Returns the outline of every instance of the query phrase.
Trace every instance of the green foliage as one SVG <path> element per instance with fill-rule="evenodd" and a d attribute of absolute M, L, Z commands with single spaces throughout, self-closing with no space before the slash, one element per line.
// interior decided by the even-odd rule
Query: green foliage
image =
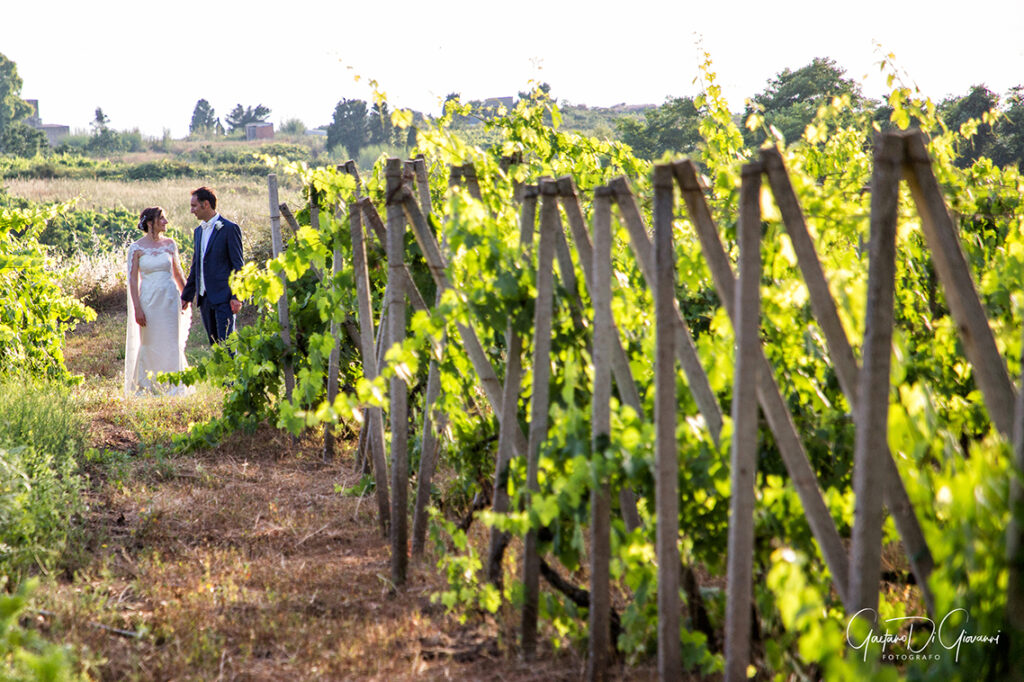
<path fill-rule="evenodd" d="M 78 321 L 95 319 L 95 313 L 80 302 L 64 294 L 59 288 L 51 271 L 52 265 L 45 248 L 38 240 L 47 223 L 58 215 L 58 207 L 42 208 L 26 208 L 0 207 L 0 329 L 0 374 L 17 374 L 23 372 L 67 380 L 71 378 L 64 364 L 63 345 L 65 333 L 74 328 Z"/>
<path fill-rule="evenodd" d="M 34 570 L 54 568 L 72 546 L 75 535 L 75 520 L 83 510 L 80 490 L 83 484 L 78 474 L 77 458 L 84 449 L 82 424 L 66 391 L 57 383 L 39 383 L 23 377 L 6 379 L 0 386 L 0 571 L 16 582 Z"/>
<path fill-rule="evenodd" d="M 20 98 L 22 81 L 18 73 L 16 64 L 5 56 L 0 53 L 0 135 L 12 123 L 20 121 L 33 112 L 31 106 Z"/>
<path fill-rule="evenodd" d="M 299 176 L 321 208 L 321 230 L 312 230 L 305 210 L 284 254 L 239 273 L 235 289 L 256 302 L 264 316 L 187 377 L 232 382 L 222 421 L 193 430 L 192 444 L 201 444 L 224 429 L 268 419 L 291 431 L 358 417 L 359 407 L 387 404 L 387 379 L 397 375 L 410 386 L 412 423 L 422 423 L 422 391 L 428 359 L 439 360 L 443 395 L 436 409 L 448 415 L 450 443 L 443 452 L 454 478 L 440 497 L 447 514 L 465 514 L 472 491 L 489 487 L 496 440 L 495 417 L 482 401 L 454 322 L 471 325 L 500 374 L 508 353 L 506 331 L 531 339 L 536 291 L 535 247 L 520 248 L 516 184 L 569 175 L 580 189 L 585 221 L 591 219 L 590 192 L 620 175 L 629 178 L 642 207 L 651 205 L 650 165 L 623 144 L 564 131 L 560 107 L 542 91 L 488 117 L 472 144 L 454 125 L 474 109 L 453 96 L 434 125 L 421 124 L 413 152 L 430 159 L 431 228 L 443 237 L 450 286 L 433 309 L 410 316 L 405 343 L 387 350 L 387 370 L 372 383 L 362 374 L 354 348 L 342 340 L 342 364 L 347 389 L 332 404 L 323 399 L 331 320 L 344 321 L 355 308 L 348 221 L 325 208 L 352 201 L 353 181 L 333 170 L 276 162 Z M 944 300 L 908 192 L 901 195 L 889 442 L 939 567 L 931 581 L 939 610 L 965 608 L 981 634 L 998 630 L 1005 616 L 1008 447 L 992 428 Z M 530 395 L 549 391 L 548 433 L 540 451 L 539 492 L 525 496 L 525 463 L 514 459 L 506 482 L 513 511 L 481 515 L 486 524 L 519 536 L 536 529 L 542 553 L 571 575 L 586 565 L 590 490 L 600 481 L 635 490 L 644 527 L 631 533 L 613 522 L 611 576 L 627 597 L 618 646 L 632 661 L 652 655 L 657 627 L 653 521 L 653 353 L 653 303 L 623 228 L 616 223 L 613 251 L 614 314 L 641 398 L 643 415 L 614 401 L 607 447 L 590 449 L 591 358 L 589 297 L 582 286 L 578 303 L 558 265 L 549 387 L 536 387 L 527 347 L 517 419 L 525 424 Z M 802 72 L 780 74 L 747 124 L 791 143 L 783 155 L 852 345 L 858 349 L 863 334 L 870 210 L 871 136 L 883 125 L 827 59 Z M 764 675 L 847 678 L 895 673 L 846 644 L 843 613 L 770 430 L 760 429 L 754 560 L 759 627 L 765 644 Z M 851 486 L 854 434 L 850 405 L 841 391 L 777 208 L 764 196 L 761 336 L 766 353 L 840 533 L 849 534 L 854 508 Z M 963 248 L 1011 373 L 1018 375 L 1024 275 L 1024 182 L 1015 168 L 999 168 L 983 157 L 963 170 L 955 162 L 978 121 L 950 129 L 935 106 L 891 75 L 885 125 L 903 128 L 915 123 L 926 132 L 935 171 L 961 229 Z M 728 459 L 732 428 L 728 418 L 716 446 L 681 376 L 677 390 L 681 549 L 684 561 L 719 575 L 724 569 L 730 487 Z M 724 407 L 732 401 L 733 335 L 690 219 L 679 206 L 674 233 L 677 295 L 713 390 Z M 758 153 L 746 143 L 707 59 L 701 67 L 701 94 L 692 101 L 707 196 L 727 254 L 735 259 L 739 168 Z M 450 584 L 437 598 L 450 609 L 493 613 L 519 593 L 514 581 L 502 592 L 481 583 L 479 552 L 451 522 L 437 517 L 435 538 L 448 534 L 440 564 Z M 552 591 L 542 598 L 541 610 L 554 646 L 580 646 L 585 638 L 585 616 L 571 601 Z M 708 675 L 721 667 L 704 636 L 687 623 L 680 633 L 687 667 Z M 387 270 L 379 247 L 367 244 L 372 295 L 378 320 Z M 289 353 L 279 341 L 274 305 L 287 283 L 294 341 Z M 407 232 L 406 260 L 427 301 L 435 295 L 418 247 Z M 447 168 L 470 162 L 476 170 L 481 194 L 448 185 Z M 361 193 L 383 206 L 384 180 L 380 162 L 366 176 Z M 907 665 L 913 675 L 940 677 L 952 671 L 946 662 L 913 661 Z M 896 594 L 885 594 L 879 617 L 898 617 L 912 607 Z M 297 385 L 291 401 L 282 398 L 283 359 L 294 364 Z M 713 628 L 721 628 L 721 592 L 708 594 Z M 977 647 L 971 664 L 985 670 L 988 649 Z M 344 266 L 330 276 L 335 249 Z M 778 128 L 786 116 L 796 133 Z M 574 260 L 575 280 L 585 279 Z"/>
<path fill-rule="evenodd" d="M 36 632 L 23 628 L 20 621 L 28 615 L 28 604 L 37 584 L 34 579 L 22 584 L 15 592 L 7 593 L 4 589 L 5 585 L 0 581 L 0 678 L 13 682 L 64 682 L 78 678 L 72 673 L 69 652 L 64 648 L 45 641 Z"/>
<path fill-rule="evenodd" d="M 338 102 L 334 111 L 331 124 L 327 127 L 327 148 L 332 149 L 339 146 L 344 147 L 350 159 L 358 157 L 360 149 L 367 143 L 370 133 L 366 101 L 344 99 Z"/>
<path fill-rule="evenodd" d="M 189 130 L 191 134 L 215 133 L 219 129 L 223 132 L 219 118 L 216 117 L 214 109 L 206 99 L 199 99 L 196 104 L 190 121 Z"/>
<path fill-rule="evenodd" d="M 0 154 L 8 155 L 25 158 L 32 158 L 49 149 L 46 134 L 21 122 L 14 122 L 0 129 Z"/>
<path fill-rule="evenodd" d="M 250 123 L 259 123 L 266 122 L 270 115 L 271 110 L 260 103 L 254 107 L 244 107 L 240 102 L 229 113 L 225 119 L 228 126 L 228 132 L 233 133 L 240 130 L 244 131 L 246 125 Z"/>
<path fill-rule="evenodd" d="M 645 111 L 643 120 L 635 117 L 623 117 L 616 122 L 616 127 L 622 141 L 631 146 L 638 157 L 651 160 L 657 159 L 667 152 L 692 155 L 697 151 L 698 146 L 702 140 L 699 130 L 700 115 L 692 97 L 682 97 L 669 99 L 664 105 Z"/>
<path fill-rule="evenodd" d="M 819 107 L 827 104 L 835 97 L 848 96 L 849 108 L 842 111 L 842 123 L 849 124 L 860 110 L 870 103 L 861 94 L 859 85 L 853 80 L 845 77 L 843 69 L 839 68 L 833 59 L 815 58 L 810 64 L 794 71 L 785 69 L 769 82 L 767 88 L 748 101 L 743 116 L 744 120 L 756 113 L 763 117 L 766 125 L 778 132 L 778 137 L 787 142 L 793 142 L 801 138 L 807 125 L 816 117 Z M 759 129 L 753 129 L 748 137 L 748 145 L 755 147 L 767 138 Z"/>

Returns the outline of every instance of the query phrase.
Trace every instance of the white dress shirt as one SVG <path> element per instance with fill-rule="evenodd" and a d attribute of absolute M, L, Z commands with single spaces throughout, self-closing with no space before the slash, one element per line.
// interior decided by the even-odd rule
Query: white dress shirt
<path fill-rule="evenodd" d="M 213 232 L 213 227 L 221 217 L 217 212 L 210 220 L 201 223 L 202 233 L 200 246 L 199 263 L 199 296 L 205 295 L 204 266 L 204 258 L 210 238 Z"/>

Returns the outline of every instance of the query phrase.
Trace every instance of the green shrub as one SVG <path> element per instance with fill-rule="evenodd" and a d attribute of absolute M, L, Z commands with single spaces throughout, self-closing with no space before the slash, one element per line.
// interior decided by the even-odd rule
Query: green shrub
<path fill-rule="evenodd" d="M 33 631 L 24 629 L 19 622 L 24 614 L 30 597 L 35 587 L 35 580 L 22 584 L 13 594 L 0 593 L 0 679 L 13 682 L 30 681 L 36 682 L 43 681 L 54 682 L 73 679 L 68 654 L 64 648 L 46 641 Z M 0 588 L 6 587 L 0 580 Z"/>
<path fill-rule="evenodd" d="M 84 510 L 80 494 L 82 480 L 78 473 L 77 456 L 84 450 L 83 426 L 66 391 L 56 384 L 11 379 L 0 385 L 0 572 L 16 580 L 23 578 L 36 569 L 48 570 L 60 564 L 76 537 L 74 519 Z"/>

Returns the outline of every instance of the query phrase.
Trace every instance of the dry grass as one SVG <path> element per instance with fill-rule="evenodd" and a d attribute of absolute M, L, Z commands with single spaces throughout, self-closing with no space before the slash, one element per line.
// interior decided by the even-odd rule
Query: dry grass
<path fill-rule="evenodd" d="M 190 455 L 173 454 L 167 443 L 189 423 L 217 414 L 219 391 L 209 388 L 192 397 L 126 401 L 119 399 L 124 310 L 114 293 L 96 321 L 74 332 L 66 350 L 72 370 L 88 374 L 78 398 L 90 421 L 90 441 L 99 451 L 87 470 L 92 482 L 86 526 L 91 540 L 73 575 L 56 576 L 43 585 L 37 598 L 39 629 L 76 650 L 84 672 L 100 680 L 261 680 L 420 679 L 567 680 L 581 677 L 583 661 L 578 653 L 545 651 L 537 663 L 519 661 L 512 634 L 517 616 L 510 612 L 499 622 L 487 618 L 461 625 L 429 599 L 443 585 L 432 555 L 411 562 L 407 585 L 397 590 L 390 582 L 389 545 L 378 533 L 374 501 L 343 494 L 358 482 L 349 443 L 335 462 L 322 463 L 318 436 L 294 441 L 268 426 L 251 435 L 235 434 L 215 449 Z M 650 673 L 633 670 L 629 679 L 646 679 Z"/>

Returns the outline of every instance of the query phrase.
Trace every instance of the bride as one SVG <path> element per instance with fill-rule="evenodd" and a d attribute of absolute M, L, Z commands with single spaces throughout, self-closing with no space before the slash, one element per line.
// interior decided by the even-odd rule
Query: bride
<path fill-rule="evenodd" d="M 181 309 L 180 294 L 184 286 L 184 277 L 175 241 L 164 236 L 168 222 L 162 207 L 150 207 L 142 212 L 138 226 L 146 235 L 130 245 L 127 256 L 128 280 L 128 312 L 125 354 L 124 387 L 126 397 L 148 393 L 179 395 L 190 392 L 190 387 L 158 383 L 154 378 L 157 373 L 181 371 L 187 368 L 184 349 L 191 321 L 190 311 Z"/>

